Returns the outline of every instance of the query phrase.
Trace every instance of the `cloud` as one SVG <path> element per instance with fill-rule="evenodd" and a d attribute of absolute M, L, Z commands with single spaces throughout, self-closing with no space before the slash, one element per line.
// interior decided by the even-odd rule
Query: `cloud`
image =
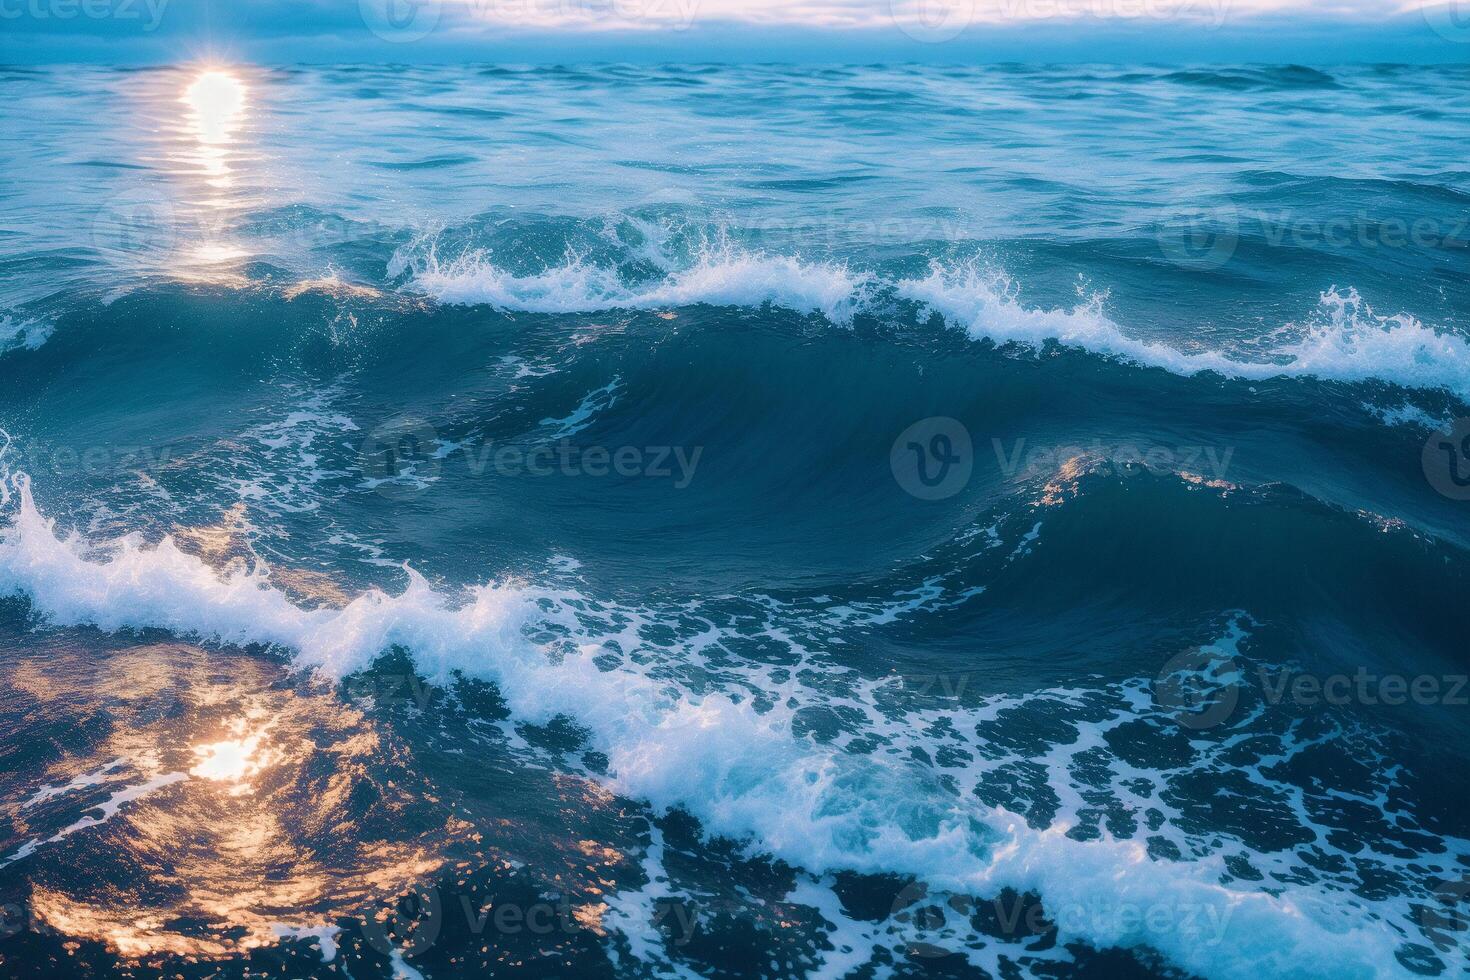
<path fill-rule="evenodd" d="M 1149 23 L 1180 22 L 1213 25 L 1279 15 L 1342 21 L 1371 21 L 1416 10 L 1433 0 L 1413 0 L 1395 11 L 1381 0 L 427 0 L 427 4 L 441 3 L 449 21 L 525 29 L 629 30 L 682 29 L 693 25 L 717 23 L 767 27 L 779 25 L 826 30 L 885 30 L 911 28 L 921 31 L 941 31 L 958 27 L 1091 21 Z M 405 9 L 426 0 L 368 0 Z"/>
<path fill-rule="evenodd" d="M 1036 0 L 233 0 L 0 0 L 0 60 L 16 62 L 58 61 L 163 62 L 186 60 L 203 51 L 225 58 L 271 62 L 477 60 L 548 61 L 849 60 L 1128 60 L 1421 61 L 1464 62 L 1470 50 L 1469 24 L 1460 38 L 1453 9 L 1435 0 Z"/>

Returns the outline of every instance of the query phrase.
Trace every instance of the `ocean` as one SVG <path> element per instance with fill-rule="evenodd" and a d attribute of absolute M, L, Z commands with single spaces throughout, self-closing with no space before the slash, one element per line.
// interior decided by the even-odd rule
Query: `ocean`
<path fill-rule="evenodd" d="M 1470 606 L 1470 67 L 197 66 L 4 68 L 0 77 L 0 890 L 0 975 L 19 977 L 1031 977 L 1370 978 L 1470 975 Z"/>

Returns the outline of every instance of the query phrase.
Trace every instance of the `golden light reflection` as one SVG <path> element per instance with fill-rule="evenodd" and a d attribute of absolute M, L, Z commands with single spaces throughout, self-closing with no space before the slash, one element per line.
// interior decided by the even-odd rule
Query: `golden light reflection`
<path fill-rule="evenodd" d="M 45 875 L 28 897 L 31 920 L 71 941 L 93 940 L 128 960 L 168 955 L 218 960 L 276 944 L 282 936 L 331 936 L 334 921 L 378 908 L 409 885 L 438 875 L 450 849 L 469 839 L 473 828 L 438 803 L 409 751 L 328 686 L 283 686 L 280 666 L 268 660 L 174 642 L 98 652 L 93 644 L 50 651 L 45 659 L 12 664 L 0 658 L 0 683 L 63 703 L 106 704 L 114 724 L 85 754 L 63 760 L 40 778 L 45 785 L 66 786 L 93 772 L 110 793 L 188 771 L 164 792 L 141 794 L 105 815 L 106 830 L 78 830 L 97 868 L 127 868 L 126 888 L 99 874 Z M 20 815 L 19 832 L 42 843 L 31 861 L 48 860 L 54 831 L 98 811 L 93 798 L 69 790 Z"/>
<path fill-rule="evenodd" d="M 249 780 L 273 764 L 277 756 L 264 745 L 271 724 L 252 725 L 252 718 L 243 717 L 234 720 L 229 727 L 233 738 L 195 746 L 191 749 L 199 762 L 188 771 L 194 776 L 229 784 L 230 795 L 244 795 L 254 792 Z"/>
<path fill-rule="evenodd" d="M 191 77 L 178 101 L 186 108 L 176 136 L 182 145 L 175 157 L 182 183 L 180 198 L 181 214 L 199 233 L 182 235 L 170 258 L 170 273 L 184 280 L 236 285 L 242 285 L 232 267 L 250 254 L 231 240 L 231 221 L 244 205 L 237 183 L 237 170 L 245 157 L 241 145 L 249 106 L 248 87 L 238 74 L 219 68 L 208 68 Z"/>

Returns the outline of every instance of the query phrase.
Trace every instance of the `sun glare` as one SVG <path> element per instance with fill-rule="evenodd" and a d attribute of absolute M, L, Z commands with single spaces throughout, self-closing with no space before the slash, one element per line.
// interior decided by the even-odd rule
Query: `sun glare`
<path fill-rule="evenodd" d="M 228 142 L 245 108 L 246 88 L 237 77 L 225 71 L 210 70 L 202 73 L 187 88 L 183 100 L 191 109 L 192 120 L 199 142 L 206 144 L 216 144 Z"/>
<path fill-rule="evenodd" d="M 270 724 L 252 729 L 249 719 L 241 718 L 232 723 L 231 730 L 236 737 L 222 741 L 194 746 L 193 751 L 198 763 L 189 771 L 192 776 L 230 784 L 230 795 L 244 795 L 252 791 L 249 781 L 253 776 L 270 767 L 275 761 L 272 753 L 263 746 Z"/>

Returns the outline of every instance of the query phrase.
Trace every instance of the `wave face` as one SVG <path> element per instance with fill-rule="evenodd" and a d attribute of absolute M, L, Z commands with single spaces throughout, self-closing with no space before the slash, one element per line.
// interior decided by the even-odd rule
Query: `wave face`
<path fill-rule="evenodd" d="M 1470 826 L 1463 604 L 1470 580 L 1461 419 L 1470 416 L 1470 288 L 1464 276 L 1463 69 L 399 68 L 4 72 L 7 171 L 40 175 L 0 191 L 20 233 L 0 238 L 0 746 L 0 943 L 21 973 L 72 957 L 86 973 L 281 971 L 375 977 L 509 975 L 517 962 L 559 976 L 1454 977 L 1465 969 Z M 57 112 L 84 88 L 106 111 Z M 1188 104 L 1198 126 L 1158 127 Z M 1397 137 L 1364 147 L 1360 126 Z"/>

